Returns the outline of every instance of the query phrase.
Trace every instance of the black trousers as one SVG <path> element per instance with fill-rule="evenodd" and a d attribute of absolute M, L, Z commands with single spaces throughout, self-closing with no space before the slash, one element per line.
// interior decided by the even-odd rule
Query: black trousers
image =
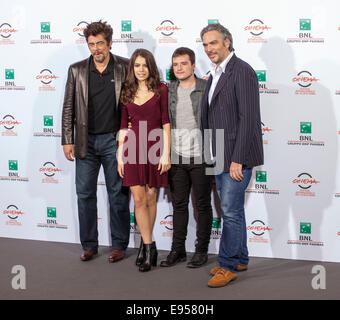
<path fill-rule="evenodd" d="M 173 237 L 172 250 L 185 251 L 185 244 L 187 233 L 187 229 L 189 217 L 189 212 L 188 208 L 191 189 L 193 190 L 193 205 L 197 212 L 197 226 L 195 251 L 201 253 L 207 253 L 210 239 L 212 224 L 211 190 L 213 177 L 205 174 L 206 164 L 194 164 L 192 160 L 190 164 L 172 164 L 169 174 L 169 181 L 172 199 L 173 210 Z"/>

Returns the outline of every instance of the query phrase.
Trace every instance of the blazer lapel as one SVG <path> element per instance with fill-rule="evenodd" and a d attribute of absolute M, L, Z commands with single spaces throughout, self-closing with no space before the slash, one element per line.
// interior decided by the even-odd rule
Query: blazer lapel
<path fill-rule="evenodd" d="M 116 58 L 114 54 L 113 56 L 114 60 L 114 73 L 115 89 L 116 103 L 117 107 L 119 104 L 119 100 L 121 91 L 122 83 L 122 68 L 120 64 L 118 63 Z"/>

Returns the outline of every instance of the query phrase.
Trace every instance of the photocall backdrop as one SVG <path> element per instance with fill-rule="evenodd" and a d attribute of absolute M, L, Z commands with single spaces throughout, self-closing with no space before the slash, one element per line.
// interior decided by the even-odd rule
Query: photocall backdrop
<path fill-rule="evenodd" d="M 153 52 L 164 81 L 168 81 L 172 53 L 179 46 L 191 47 L 197 55 L 196 75 L 203 78 L 209 70 L 209 60 L 204 52 L 200 38 L 200 30 L 209 23 L 219 22 L 228 28 L 233 35 L 236 55 L 249 63 L 257 73 L 259 84 L 265 164 L 256 168 L 246 193 L 247 238 L 251 256 L 328 261 L 340 261 L 340 183 L 338 167 L 340 128 L 340 84 L 338 76 L 340 72 L 339 44 L 340 40 L 340 3 L 336 1 L 208 1 L 142 1 L 132 0 L 124 2 L 108 1 L 52 1 L 13 1 L 3 3 L 0 14 L 0 148 L 0 237 L 79 243 L 76 195 L 75 190 L 74 163 L 65 160 L 61 145 L 61 118 L 64 90 L 69 65 L 90 56 L 82 31 L 88 23 L 102 19 L 109 22 L 114 30 L 112 52 L 129 58 L 136 48 L 143 47 Z M 161 189 L 158 198 L 158 211 L 153 235 L 159 249 L 170 249 L 172 236 L 172 206 L 168 189 Z M 98 222 L 100 245 L 109 245 L 108 206 L 104 177 L 101 171 L 98 182 Z M 216 192 L 211 192 L 214 214 L 209 253 L 218 253 L 221 223 Z M 196 231 L 195 211 L 191 204 L 186 250 L 193 251 Z M 130 247 L 138 246 L 140 236 L 135 223 L 133 200 L 130 204 L 131 230 Z"/>

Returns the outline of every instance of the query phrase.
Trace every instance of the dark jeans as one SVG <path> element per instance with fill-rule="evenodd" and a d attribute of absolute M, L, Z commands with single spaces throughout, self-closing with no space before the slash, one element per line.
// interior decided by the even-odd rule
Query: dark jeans
<path fill-rule="evenodd" d="M 103 165 L 105 179 L 110 209 L 110 224 L 112 244 L 113 249 L 125 250 L 129 244 L 130 226 L 129 201 L 129 192 L 128 188 L 122 187 L 122 183 L 117 170 L 117 163 L 116 154 L 118 146 L 113 133 L 98 135 L 89 135 L 88 140 L 88 152 L 86 158 L 82 159 L 76 159 L 76 188 L 78 200 L 78 210 L 80 229 L 80 238 L 82 246 L 84 250 L 94 249 L 98 247 L 97 212 L 97 184 L 98 176 L 101 165 Z"/>
<path fill-rule="evenodd" d="M 207 253 L 210 240 L 212 224 L 211 190 L 213 176 L 205 175 L 206 164 L 173 164 L 169 172 L 169 181 L 172 198 L 173 212 L 173 237 L 172 250 L 185 251 L 185 245 L 189 215 L 188 209 L 190 192 L 192 187 L 194 199 L 194 206 L 198 212 L 197 222 L 196 243 L 196 252 L 203 253 Z"/>

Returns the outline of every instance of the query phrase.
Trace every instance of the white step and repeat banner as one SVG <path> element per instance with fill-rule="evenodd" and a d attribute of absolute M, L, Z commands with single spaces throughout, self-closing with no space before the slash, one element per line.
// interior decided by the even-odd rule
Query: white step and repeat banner
<path fill-rule="evenodd" d="M 64 158 L 61 145 L 61 112 L 68 65 L 90 56 L 82 31 L 88 23 L 102 19 L 109 22 L 114 30 L 112 52 L 129 58 L 136 48 L 145 47 L 154 53 L 164 81 L 168 80 L 171 56 L 176 47 L 185 46 L 192 48 L 197 54 L 196 74 L 202 78 L 209 69 L 209 61 L 204 52 L 199 36 L 201 29 L 209 23 L 218 21 L 232 32 L 237 55 L 252 65 L 258 74 L 265 157 L 265 165 L 256 168 L 247 192 L 246 203 L 247 232 L 250 255 L 255 256 L 340 262 L 340 182 L 338 168 L 340 129 L 340 32 L 340 1 L 238 1 L 144 1 L 131 0 L 126 2 L 106 1 L 24 1 L 14 0 L 2 4 L 0 16 L 0 237 L 79 243 L 78 224 L 74 176 L 74 164 Z M 154 237 L 160 249 L 170 249 L 172 235 L 172 207 L 167 188 L 159 191 L 157 218 L 154 231 Z M 101 245 L 109 245 L 108 206 L 104 177 L 101 171 L 98 182 L 99 232 Z M 209 252 L 218 253 L 221 224 L 216 195 L 212 193 L 214 216 Z M 188 251 L 194 251 L 196 225 L 194 217 L 195 210 L 191 207 L 187 244 Z M 139 243 L 139 235 L 135 223 L 131 201 L 131 229 L 130 248 Z"/>

